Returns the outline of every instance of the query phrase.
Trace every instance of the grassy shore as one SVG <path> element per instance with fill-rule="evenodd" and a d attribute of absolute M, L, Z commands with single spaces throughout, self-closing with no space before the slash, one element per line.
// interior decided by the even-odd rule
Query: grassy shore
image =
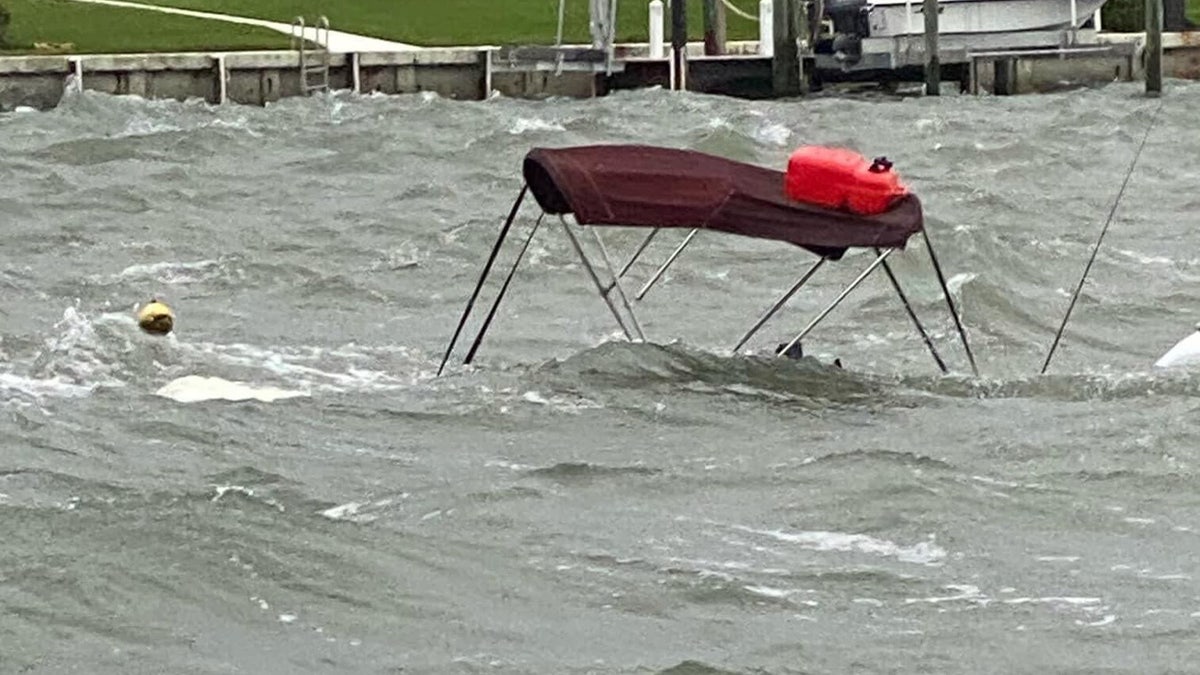
<path fill-rule="evenodd" d="M 311 22 L 324 13 L 334 29 L 427 46 L 443 46 L 485 44 L 549 44 L 555 42 L 559 0 L 149 0 L 155 4 L 211 11 L 288 22 L 301 15 Z M 648 37 L 648 0 L 618 0 L 618 41 L 646 41 Z M 590 42 L 588 27 L 588 0 L 565 0 L 564 40 L 570 42 Z M 758 30 L 757 22 L 727 13 L 728 39 L 756 39 Z M 702 38 L 702 0 L 687 0 L 689 34 L 694 39 Z M 730 0 L 735 5 L 750 15 L 757 16 L 758 0 Z"/>
<path fill-rule="evenodd" d="M 489 44 L 548 44 L 554 41 L 557 28 L 558 0 L 140 0 L 147 3 L 246 16 L 290 23 L 299 14 L 311 21 L 324 13 L 336 29 L 427 46 Z M 23 53 L 33 51 L 34 42 L 61 46 L 56 51 L 91 53 L 266 49 L 287 49 L 288 36 L 265 29 L 141 10 L 99 6 L 60 0 L 0 0 L 12 13 L 12 24 L 8 30 L 9 52 Z M 618 41 L 635 42 L 647 40 L 648 0 L 618 0 Z M 587 0 L 566 0 L 564 41 L 579 43 L 589 41 Z M 728 11 L 728 39 L 756 39 L 757 23 Z M 693 40 L 702 38 L 702 0 L 688 0 L 689 35 Z M 1140 5 L 1141 0 L 1111 0 L 1105 12 L 1133 11 L 1120 3 Z M 757 14 L 757 0 L 730 0 L 736 6 L 752 16 Z M 1200 20 L 1200 0 L 1187 0 L 1192 20 Z"/>
<path fill-rule="evenodd" d="M 8 45 L 2 53 L 27 53 L 37 51 L 53 53 L 121 53 L 212 50 L 287 49 L 289 41 L 288 35 L 261 28 L 171 15 L 150 11 L 99 6 L 60 0 L 0 0 L 11 13 L 12 22 L 7 32 Z M 49 48 L 34 50 L 35 43 L 50 44 Z"/>

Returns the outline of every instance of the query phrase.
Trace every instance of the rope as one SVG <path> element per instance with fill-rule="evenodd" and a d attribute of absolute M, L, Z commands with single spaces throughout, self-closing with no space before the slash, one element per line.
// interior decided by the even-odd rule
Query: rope
<path fill-rule="evenodd" d="M 759 17 L 750 14 L 740 9 L 731 3 L 730 0 L 721 0 L 725 7 L 731 12 L 745 19 L 755 22 L 759 22 Z"/>
<path fill-rule="evenodd" d="M 1160 101 L 1153 115 L 1131 164 L 1125 176 L 1107 219 L 1104 224 L 1067 309 L 1066 313 L 1040 371 L 1041 374 L 1045 374 L 1087 277 L 1098 253 L 1102 241 L 1107 232 L 1134 170 L 1165 100 Z"/>
<path fill-rule="evenodd" d="M 750 21 L 759 22 L 759 17 L 746 12 L 737 7 L 730 2 L 730 0 L 721 0 L 722 4 L 730 11 L 736 15 Z M 671 0 L 664 0 L 664 8 L 669 10 L 671 5 Z"/>

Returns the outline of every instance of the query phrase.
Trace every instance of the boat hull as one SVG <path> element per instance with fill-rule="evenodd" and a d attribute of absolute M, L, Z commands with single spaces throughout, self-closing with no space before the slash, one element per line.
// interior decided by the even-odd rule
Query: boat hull
<path fill-rule="evenodd" d="M 939 4 L 939 35 L 1009 33 L 1016 32 L 1073 29 L 1081 27 L 1103 6 L 1104 0 L 942 0 Z M 912 2 L 886 0 L 866 4 L 868 35 L 862 37 L 886 37 L 924 35 L 923 3 L 919 0 Z"/>

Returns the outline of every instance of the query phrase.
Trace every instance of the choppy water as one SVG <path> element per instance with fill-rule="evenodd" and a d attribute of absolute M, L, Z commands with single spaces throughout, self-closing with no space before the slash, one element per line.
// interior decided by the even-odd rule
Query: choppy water
<path fill-rule="evenodd" d="M 589 101 L 452 102 L 434 97 L 294 99 L 261 110 L 81 95 L 50 112 L 0 114 L 0 671 L 42 673 L 567 673 L 1192 672 L 1200 619 L 1197 376 L 1149 366 L 1196 322 L 1200 282 L 1195 115 L 1200 86 L 1174 82 L 1049 376 L 1035 374 L 1155 105 L 1133 85 L 1021 98 L 841 99 L 757 103 L 648 91 Z M 832 266 L 737 358 L 727 350 L 809 261 L 787 246 L 703 234 L 641 306 L 651 345 L 625 345 L 557 228 L 543 229 L 473 368 L 432 376 L 501 220 L 519 187 L 520 158 L 531 146 L 633 141 L 695 148 L 778 167 L 799 143 L 845 143 L 871 156 L 887 154 L 919 195 L 979 357 L 982 377 L 971 378 L 918 242 L 892 260 L 955 374 L 940 377 L 882 276 L 869 281 L 804 342 L 815 363 L 767 358 L 867 263 L 860 253 Z M 180 403 L 155 392 L 186 375 L 212 376 L 305 394 L 288 400 Z M 140 334 L 130 315 L 135 304 L 157 294 L 177 309 L 177 333 L 165 340 Z M 643 281 L 684 233 L 671 232 L 632 273 Z M 611 232 L 607 243 L 624 258 L 641 234 Z"/>

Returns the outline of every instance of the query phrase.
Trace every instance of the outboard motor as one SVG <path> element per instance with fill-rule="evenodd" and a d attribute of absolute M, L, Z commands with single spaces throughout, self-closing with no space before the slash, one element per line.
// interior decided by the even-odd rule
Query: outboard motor
<path fill-rule="evenodd" d="M 832 43 L 832 51 L 837 59 L 847 65 L 853 65 L 861 59 L 861 39 L 870 35 L 869 20 L 869 10 L 867 0 L 825 0 L 824 9 L 826 14 L 832 22 L 835 36 Z"/>

